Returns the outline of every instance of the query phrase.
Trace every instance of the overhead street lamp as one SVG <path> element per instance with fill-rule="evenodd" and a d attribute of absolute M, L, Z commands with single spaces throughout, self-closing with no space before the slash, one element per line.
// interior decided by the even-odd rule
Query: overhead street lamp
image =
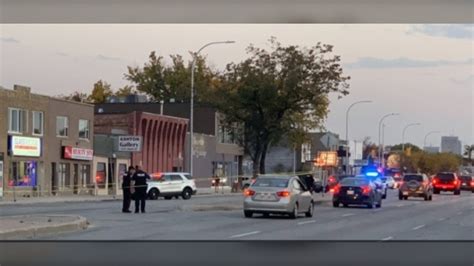
<path fill-rule="evenodd" d="M 349 165 L 349 157 L 348 153 L 349 141 L 348 131 L 349 123 L 349 113 L 352 107 L 358 104 L 365 103 L 370 103 L 373 101 L 369 100 L 361 100 L 363 101 L 358 101 L 351 104 L 348 108 L 346 112 L 346 139 L 347 143 L 346 150 L 346 163 L 345 172 L 348 173 Z"/>
<path fill-rule="evenodd" d="M 190 109 L 190 166 L 189 171 L 190 169 L 190 175 L 193 176 L 193 132 L 194 132 L 193 128 L 194 106 L 194 73 L 196 62 L 197 57 L 202 50 L 207 47 L 211 45 L 220 44 L 226 44 L 235 43 L 235 41 L 219 41 L 215 42 L 210 42 L 201 47 L 197 52 L 193 54 L 193 58 L 191 72 L 191 88 Z"/>
<path fill-rule="evenodd" d="M 403 130 L 402 133 L 402 151 L 404 154 L 405 148 L 404 150 L 405 146 L 405 133 L 408 128 L 414 126 L 418 126 L 422 124 L 420 123 L 412 123 L 407 125 L 406 125 Z"/>
<path fill-rule="evenodd" d="M 396 116 L 401 115 L 398 113 L 390 113 L 385 115 L 380 119 L 378 129 L 378 148 L 379 166 L 383 165 L 382 164 L 382 160 L 381 153 L 382 149 L 381 144 L 381 126 L 383 121 L 387 118 L 391 116 Z"/>
<path fill-rule="evenodd" d="M 436 133 L 441 133 L 441 131 L 432 131 L 430 132 L 429 132 L 425 135 L 423 143 L 423 150 L 426 146 L 426 140 L 429 135 Z"/>

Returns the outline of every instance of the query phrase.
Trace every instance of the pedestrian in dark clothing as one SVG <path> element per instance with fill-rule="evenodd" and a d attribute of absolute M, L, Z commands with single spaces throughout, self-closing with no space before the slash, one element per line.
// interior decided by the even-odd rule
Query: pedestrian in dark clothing
<path fill-rule="evenodd" d="M 130 209 L 131 197 L 131 184 L 132 176 L 133 176 L 135 172 L 135 168 L 131 165 L 128 169 L 128 171 L 124 174 L 122 183 L 123 197 L 123 203 L 122 212 L 126 213 L 130 213 L 132 211 L 128 210 Z"/>
<path fill-rule="evenodd" d="M 141 212 L 145 214 L 145 203 L 147 195 L 147 179 L 151 179 L 149 175 L 145 172 L 141 170 L 141 168 L 137 166 L 136 171 L 133 176 L 132 179 L 134 181 L 135 191 L 135 213 L 138 213 L 140 207 Z"/>

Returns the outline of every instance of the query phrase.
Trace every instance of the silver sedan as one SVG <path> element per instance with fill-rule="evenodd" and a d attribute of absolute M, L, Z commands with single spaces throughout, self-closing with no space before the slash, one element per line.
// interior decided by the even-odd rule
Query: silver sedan
<path fill-rule="evenodd" d="M 301 213 L 305 213 L 306 217 L 313 217 L 314 203 L 311 192 L 305 189 L 305 187 L 296 176 L 259 176 L 253 184 L 244 191 L 244 202 L 243 207 L 245 217 L 250 218 L 255 213 L 260 213 L 266 216 L 270 214 L 287 214 L 294 219 Z"/>

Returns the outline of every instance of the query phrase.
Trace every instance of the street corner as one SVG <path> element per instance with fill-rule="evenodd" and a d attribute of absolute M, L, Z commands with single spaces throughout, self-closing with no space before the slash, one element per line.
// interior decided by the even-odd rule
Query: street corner
<path fill-rule="evenodd" d="M 52 214 L 48 215 L 32 215 L 10 216 L 0 217 L 0 240 L 22 240 L 35 239 L 40 237 L 49 236 L 62 233 L 78 231 L 87 229 L 89 224 L 88 220 L 84 217 L 76 215 L 59 215 Z"/>

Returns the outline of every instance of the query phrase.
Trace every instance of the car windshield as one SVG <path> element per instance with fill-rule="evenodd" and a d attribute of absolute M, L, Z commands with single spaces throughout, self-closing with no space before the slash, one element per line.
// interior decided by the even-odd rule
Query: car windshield
<path fill-rule="evenodd" d="M 189 180 L 192 180 L 193 179 L 190 174 L 184 174 L 184 177 Z"/>
<path fill-rule="evenodd" d="M 369 182 L 367 179 L 363 178 L 346 178 L 340 182 L 341 186 L 363 186 L 368 184 Z"/>
<path fill-rule="evenodd" d="M 289 179 L 283 178 L 257 178 L 255 182 L 252 186 L 253 187 L 274 187 L 283 188 L 288 187 L 288 185 Z"/>
<path fill-rule="evenodd" d="M 453 180 L 454 178 L 454 174 L 450 173 L 440 173 L 436 175 L 439 179 L 444 180 Z"/>
<path fill-rule="evenodd" d="M 423 177 L 420 175 L 405 175 L 404 177 L 404 181 L 408 181 L 406 182 L 414 180 L 415 181 L 421 182 L 423 181 Z"/>

